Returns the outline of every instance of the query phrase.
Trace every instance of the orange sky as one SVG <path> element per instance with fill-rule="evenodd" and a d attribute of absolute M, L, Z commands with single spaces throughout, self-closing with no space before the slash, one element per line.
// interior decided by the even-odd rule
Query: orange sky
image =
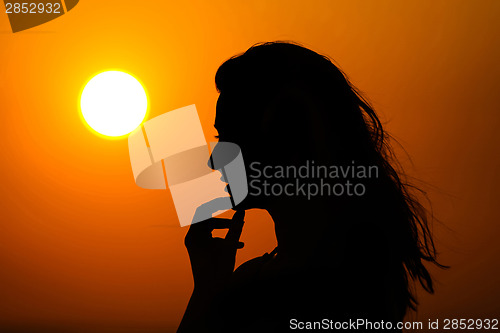
<path fill-rule="evenodd" d="M 498 41 L 500 2 L 493 1 L 217 1 L 174 1 L 82 0 L 71 12 L 47 24 L 12 35 L 5 12 L 0 14 L 0 147 L 2 184 L 0 190 L 0 328 L 16 327 L 32 332 L 64 330 L 102 332 L 138 327 L 140 332 L 158 332 L 176 328 L 192 290 L 189 261 L 182 242 L 187 229 L 178 227 L 172 200 L 167 191 L 144 190 L 134 185 L 126 140 L 106 140 L 91 133 L 80 121 L 77 105 L 81 86 L 95 73 L 112 68 L 125 70 L 137 76 L 146 86 L 150 99 L 150 118 L 179 107 L 196 103 L 207 139 L 216 134 L 212 127 L 217 96 L 214 84 L 215 71 L 224 60 L 257 42 L 281 39 L 292 40 L 332 57 L 374 104 L 390 132 L 404 145 L 414 164 L 401 155 L 409 173 L 421 180 L 433 203 L 434 214 L 444 223 L 434 225 L 442 262 L 453 267 L 448 272 L 436 271 L 437 293 L 434 297 L 421 294 L 421 310 L 416 318 L 499 318 L 500 218 L 498 209 L 500 161 L 498 151 L 500 116 L 497 99 L 500 85 L 500 46 Z M 272 223 L 261 211 L 249 212 L 243 237 L 246 247 L 238 257 L 238 263 L 273 249 Z"/>

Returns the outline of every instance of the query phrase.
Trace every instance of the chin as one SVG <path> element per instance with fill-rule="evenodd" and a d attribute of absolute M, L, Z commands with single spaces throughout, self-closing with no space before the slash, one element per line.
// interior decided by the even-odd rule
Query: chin
<path fill-rule="evenodd" d="M 266 209 L 267 205 L 266 204 L 266 200 L 263 199 L 265 198 L 251 196 L 247 195 L 247 196 L 242 202 L 237 205 L 236 204 L 235 210 L 240 210 L 259 209 Z"/>

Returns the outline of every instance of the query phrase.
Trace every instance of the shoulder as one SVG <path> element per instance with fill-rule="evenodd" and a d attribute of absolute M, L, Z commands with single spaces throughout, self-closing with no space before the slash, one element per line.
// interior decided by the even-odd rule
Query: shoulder
<path fill-rule="evenodd" d="M 232 277 L 232 281 L 237 283 L 238 282 L 247 281 L 253 278 L 257 278 L 262 268 L 270 259 L 270 255 L 266 252 L 263 256 L 257 257 L 249 260 L 240 265 L 233 273 Z"/>

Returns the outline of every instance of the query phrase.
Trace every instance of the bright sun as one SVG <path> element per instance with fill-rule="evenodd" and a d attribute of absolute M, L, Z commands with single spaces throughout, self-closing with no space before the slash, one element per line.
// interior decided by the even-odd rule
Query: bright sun
<path fill-rule="evenodd" d="M 130 74 L 118 71 L 106 71 L 95 76 L 87 83 L 83 90 L 80 101 L 81 111 L 84 119 L 91 128 L 100 134 L 111 137 L 117 137 L 124 136 L 140 126 L 146 115 L 148 106 L 148 102 L 146 93 L 140 82 Z"/>

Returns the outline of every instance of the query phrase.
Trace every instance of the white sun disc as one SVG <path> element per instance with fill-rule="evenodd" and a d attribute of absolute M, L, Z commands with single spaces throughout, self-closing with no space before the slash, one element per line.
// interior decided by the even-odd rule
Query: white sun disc
<path fill-rule="evenodd" d="M 117 137 L 125 135 L 131 132 L 141 125 L 147 113 L 148 103 L 146 92 L 139 81 L 131 75 L 120 71 L 106 71 L 95 76 L 87 83 L 82 92 L 80 103 L 82 115 L 87 124 L 95 131 L 103 135 L 111 137 Z"/>

